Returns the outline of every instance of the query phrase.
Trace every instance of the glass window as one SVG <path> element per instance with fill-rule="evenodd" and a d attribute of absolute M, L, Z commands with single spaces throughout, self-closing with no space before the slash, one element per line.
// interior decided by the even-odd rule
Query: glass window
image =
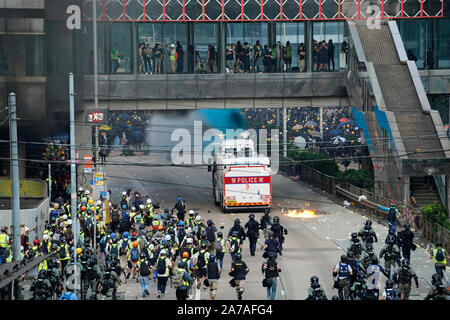
<path fill-rule="evenodd" d="M 119 23 L 115 22 L 110 24 L 111 26 L 111 49 L 109 58 L 111 63 L 111 70 L 113 74 L 118 73 L 131 73 L 131 56 L 132 52 L 131 47 L 131 32 L 130 23 Z"/>
<path fill-rule="evenodd" d="M 285 48 L 284 63 L 283 71 L 300 71 L 299 66 L 298 51 L 299 45 L 305 43 L 304 38 L 304 23 L 303 22 L 299 23 L 276 23 L 276 41 L 280 41 Z M 287 47 L 290 46 L 290 49 Z"/>
<path fill-rule="evenodd" d="M 164 56 L 163 63 L 165 70 L 169 73 L 173 73 L 177 72 L 180 73 L 184 72 L 186 68 L 185 63 L 186 56 L 184 53 L 187 48 L 187 23 L 165 23 L 164 26 L 164 42 L 163 46 Z M 179 52 L 182 51 L 183 60 L 177 54 L 177 47 Z"/>
<path fill-rule="evenodd" d="M 437 38 L 436 45 L 438 61 L 438 68 L 450 68 L 450 19 L 439 19 L 434 21 L 434 22 L 438 24 L 438 30 L 439 30 Z"/>
<path fill-rule="evenodd" d="M 40 76 L 44 75 L 44 35 L 4 35 L 0 37 L 0 75 L 17 76 Z"/>
<path fill-rule="evenodd" d="M 344 22 L 317 22 L 313 24 L 313 51 L 312 55 L 313 65 L 313 71 L 319 71 L 317 70 L 326 71 L 339 70 L 339 54 L 341 50 L 342 42 L 345 40 L 344 35 Z"/>
<path fill-rule="evenodd" d="M 156 45 L 162 45 L 163 41 L 163 29 L 161 23 L 139 23 L 137 32 L 138 38 L 137 44 L 140 46 L 143 43 L 142 56 L 138 61 L 138 72 L 145 73 L 151 73 L 155 72 L 155 61 L 153 54 L 156 52 Z M 158 65 L 160 61 L 157 61 L 156 65 Z M 138 54 L 139 57 L 139 51 Z"/>
<path fill-rule="evenodd" d="M 214 73 L 218 71 L 219 65 L 219 52 L 218 48 L 219 42 L 219 35 L 218 24 L 214 23 L 199 23 L 194 25 L 194 33 L 196 65 L 198 68 L 198 72 L 203 72 L 206 68 L 206 72 L 210 73 Z M 200 62 L 203 61 L 204 65 Z"/>
<path fill-rule="evenodd" d="M 420 20 L 413 20 L 411 21 L 403 20 L 399 22 L 399 29 L 404 45 L 406 51 L 409 56 L 411 60 L 416 60 L 416 64 L 419 69 L 423 69 L 426 63 L 427 47 L 432 48 L 431 25 L 432 21 Z M 432 59 L 429 59 L 429 61 L 432 65 Z M 433 55 L 429 55 L 429 57 Z"/>
<path fill-rule="evenodd" d="M 94 63 L 93 58 L 93 27 L 92 23 L 85 23 L 82 28 L 82 49 L 83 53 L 81 57 L 82 61 L 82 72 L 86 74 L 93 74 L 94 69 L 93 67 Z M 103 23 L 97 22 L 97 57 L 98 73 L 106 73 L 105 66 L 105 55 L 106 57 L 105 48 L 105 24 Z"/>

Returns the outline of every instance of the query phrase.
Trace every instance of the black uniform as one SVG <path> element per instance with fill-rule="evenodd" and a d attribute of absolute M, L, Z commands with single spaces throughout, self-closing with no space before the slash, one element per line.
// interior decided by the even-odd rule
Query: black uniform
<path fill-rule="evenodd" d="M 249 240 L 250 244 L 250 251 L 252 256 L 254 256 L 255 255 L 256 245 L 259 235 L 260 224 L 258 222 L 251 218 L 244 226 L 247 230 L 247 234 L 246 234 Z"/>

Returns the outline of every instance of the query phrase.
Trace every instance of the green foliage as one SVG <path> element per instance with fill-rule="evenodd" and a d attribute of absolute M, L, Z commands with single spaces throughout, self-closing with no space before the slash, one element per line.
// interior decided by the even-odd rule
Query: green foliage
<path fill-rule="evenodd" d="M 291 143 L 288 147 L 288 157 L 295 161 L 299 161 L 303 164 L 308 166 L 320 172 L 330 176 L 337 177 L 339 170 L 338 166 L 333 159 L 330 158 L 328 154 L 321 154 L 308 151 L 302 151 Z M 281 147 L 280 152 L 283 151 Z"/>
<path fill-rule="evenodd" d="M 342 183 L 347 183 L 362 189 L 366 189 L 371 190 L 373 187 L 373 180 L 371 174 L 366 170 L 360 169 L 362 170 L 350 169 L 344 172 L 339 172 L 338 177 L 339 181 Z"/>
<path fill-rule="evenodd" d="M 447 229 L 450 229 L 450 222 L 448 219 L 448 212 L 446 208 L 439 203 L 433 203 L 428 205 L 421 208 L 421 210 L 423 217 L 427 220 L 438 224 L 441 225 Z"/>

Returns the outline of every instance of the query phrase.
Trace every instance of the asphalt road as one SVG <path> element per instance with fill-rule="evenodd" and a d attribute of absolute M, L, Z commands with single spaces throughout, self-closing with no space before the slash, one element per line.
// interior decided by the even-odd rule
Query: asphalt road
<path fill-rule="evenodd" d="M 288 229 L 283 254 L 278 260 L 282 270 L 278 285 L 276 299 L 290 299 L 301 300 L 305 299 L 310 277 L 316 275 L 324 288 L 329 299 L 338 292 L 333 288 L 332 270 L 347 246 L 351 232 L 359 231 L 367 217 L 362 216 L 328 199 L 324 195 L 313 191 L 308 186 L 278 174 L 272 177 L 273 206 L 271 210 L 271 216 L 279 216 L 282 224 Z M 234 218 L 240 218 L 243 223 L 247 222 L 249 212 L 230 213 L 224 214 L 213 202 L 211 182 L 211 173 L 204 167 L 185 167 L 161 166 L 166 160 L 160 155 L 154 156 L 124 157 L 109 158 L 108 161 L 123 165 L 106 165 L 107 185 L 117 200 L 123 190 L 131 188 L 151 197 L 153 201 L 160 201 L 162 208 L 172 208 L 179 194 L 187 201 L 187 208 L 198 209 L 203 220 L 212 219 L 217 226 L 224 225 L 225 234 L 233 224 Z M 266 289 L 262 287 L 261 265 L 264 261 L 259 250 L 254 258 L 249 254 L 248 241 L 244 242 L 243 259 L 249 267 L 250 271 L 247 277 L 243 299 L 266 300 Z M 434 265 L 423 248 L 418 248 L 412 255 L 411 265 L 419 277 L 419 290 L 413 286 L 411 299 L 423 299 L 429 289 L 429 282 L 434 271 Z M 228 253 L 224 261 L 224 267 L 217 294 L 217 300 L 236 300 L 235 290 L 228 285 L 231 260 Z M 142 299 L 139 284 L 134 280 L 130 279 L 127 284 L 120 287 L 119 291 L 123 291 L 126 300 Z M 306 219 L 297 219 L 286 216 L 287 209 L 304 209 L 313 208 L 319 213 L 317 217 Z M 376 254 L 380 251 L 387 234 L 387 227 L 374 221 L 373 225 L 379 240 L 374 246 Z M 193 299 L 209 300 L 208 290 L 192 290 Z M 143 299 L 156 299 L 156 283 L 150 283 L 150 295 Z M 175 299 L 175 292 L 169 287 L 163 299 Z M 263 212 L 254 212 L 258 221 Z M 261 232 L 260 241 L 264 239 Z M 386 280 L 383 275 L 382 284 Z"/>

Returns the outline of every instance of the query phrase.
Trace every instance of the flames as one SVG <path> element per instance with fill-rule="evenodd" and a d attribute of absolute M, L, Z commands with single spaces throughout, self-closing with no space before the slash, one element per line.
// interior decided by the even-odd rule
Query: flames
<path fill-rule="evenodd" d="M 308 209 L 301 210 L 291 209 L 293 210 L 288 210 L 288 212 L 287 216 L 294 218 L 312 218 L 317 216 L 314 210 L 306 210 Z"/>

